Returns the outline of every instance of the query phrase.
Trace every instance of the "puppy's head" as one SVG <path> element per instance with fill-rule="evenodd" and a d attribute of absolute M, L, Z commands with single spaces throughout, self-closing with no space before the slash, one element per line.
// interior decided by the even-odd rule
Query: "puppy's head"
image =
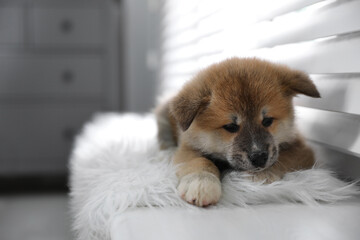
<path fill-rule="evenodd" d="M 312 97 L 320 97 L 316 87 L 305 73 L 291 69 L 282 65 L 278 65 L 255 59 L 243 59 L 233 58 L 211 66 L 198 74 L 192 81 L 188 82 L 170 104 L 170 112 L 178 123 L 183 132 L 181 139 L 186 144 L 199 151 L 205 156 L 226 161 L 235 169 L 255 171 L 269 167 L 276 162 L 280 144 L 291 141 L 295 138 L 294 119 L 294 112 L 291 98 L 298 94 L 302 94 Z"/>

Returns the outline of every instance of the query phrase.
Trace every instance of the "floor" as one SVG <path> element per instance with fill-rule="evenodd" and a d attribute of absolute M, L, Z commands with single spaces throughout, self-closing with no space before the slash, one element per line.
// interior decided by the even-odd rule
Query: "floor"
<path fill-rule="evenodd" d="M 15 194 L 0 195 L 0 240 L 71 240 L 72 236 L 70 230 L 70 222 L 68 208 L 68 198 L 66 193 L 39 193 L 35 194 Z"/>

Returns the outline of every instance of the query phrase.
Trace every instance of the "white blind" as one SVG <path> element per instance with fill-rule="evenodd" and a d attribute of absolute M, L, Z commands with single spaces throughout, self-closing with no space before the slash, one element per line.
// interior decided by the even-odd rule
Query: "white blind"
<path fill-rule="evenodd" d="M 360 1 L 322 0 L 270 0 L 237 1 L 226 0 L 222 1 L 214 0 L 166 0 L 163 5 L 162 32 L 161 91 L 176 91 L 199 70 L 211 64 L 233 56 L 244 57 L 254 56 L 272 61 L 286 64 L 292 67 L 309 73 L 321 92 L 322 100 L 300 97 L 296 99 L 300 130 L 304 133 L 309 140 L 319 143 L 327 147 L 358 157 L 360 157 Z"/>

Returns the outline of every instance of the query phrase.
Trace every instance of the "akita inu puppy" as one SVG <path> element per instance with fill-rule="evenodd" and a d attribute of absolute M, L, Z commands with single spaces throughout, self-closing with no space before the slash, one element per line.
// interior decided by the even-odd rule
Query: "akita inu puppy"
<path fill-rule="evenodd" d="M 157 109 L 157 116 L 159 128 L 159 139 L 161 147 L 177 146 L 173 162 L 178 166 L 177 175 L 179 179 L 178 190 L 181 197 L 188 202 L 200 206 L 205 206 L 217 203 L 221 195 L 220 171 L 224 169 L 233 169 L 250 173 L 254 181 L 262 181 L 269 183 L 282 178 L 286 172 L 310 168 L 314 165 L 313 151 L 307 146 L 294 126 L 294 109 L 292 100 L 295 95 L 302 94 L 312 97 L 319 98 L 320 94 L 307 74 L 284 66 L 256 59 L 245 59 L 233 58 L 213 65 L 199 73 L 183 87 L 181 91 L 169 101 Z"/>

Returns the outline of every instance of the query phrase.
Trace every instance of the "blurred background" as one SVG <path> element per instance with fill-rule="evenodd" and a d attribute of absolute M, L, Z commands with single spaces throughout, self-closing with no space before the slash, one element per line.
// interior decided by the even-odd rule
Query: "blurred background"
<path fill-rule="evenodd" d="M 353 179 L 360 177 L 360 63 L 360 1 L 354 0 L 201 0 L 0 0 L 0 239 L 9 240 L 72 239 L 67 204 L 68 159 L 74 138 L 85 122 L 98 112 L 149 112 L 155 107 L 158 97 L 175 92 L 198 71 L 208 65 L 233 56 L 242 57 L 254 56 L 286 64 L 309 73 L 321 92 L 322 99 L 296 98 L 300 129 L 316 150 L 319 160 L 327 164 L 345 178 Z"/>

